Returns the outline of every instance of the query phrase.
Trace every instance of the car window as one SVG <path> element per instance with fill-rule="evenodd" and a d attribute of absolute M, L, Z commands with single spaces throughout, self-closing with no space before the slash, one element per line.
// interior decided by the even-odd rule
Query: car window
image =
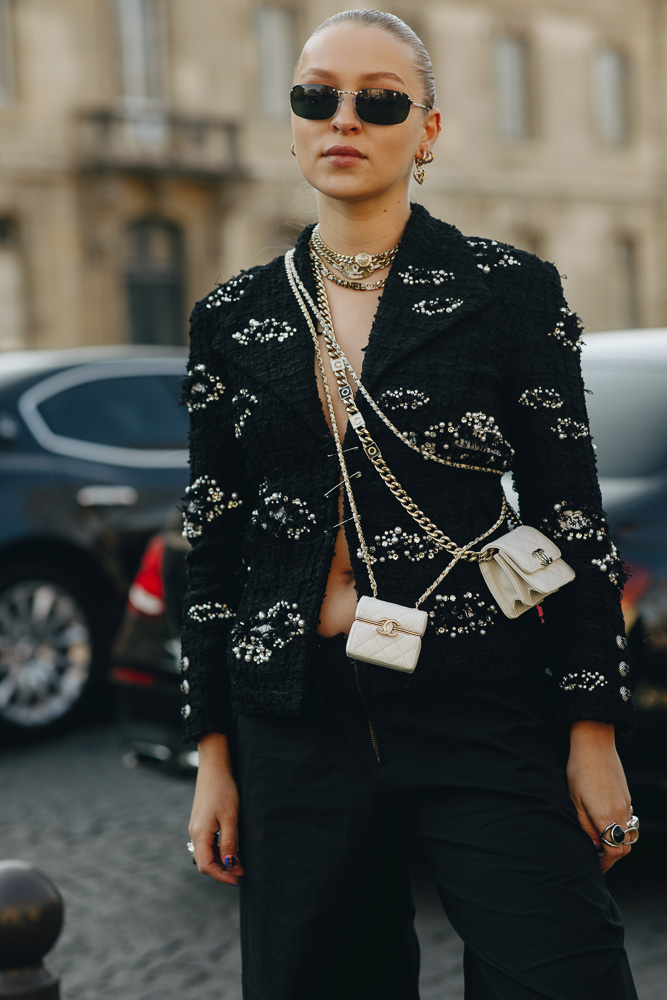
<path fill-rule="evenodd" d="M 180 392 L 180 378 L 175 375 L 152 375 L 100 379 L 71 386 L 39 403 L 38 411 L 52 433 L 68 438 L 91 443 L 133 449 L 183 449 L 187 447 L 187 412 L 178 403 Z"/>
<path fill-rule="evenodd" d="M 592 394 L 586 397 L 593 437 L 596 444 L 599 475 L 607 477 L 626 477 L 649 476 L 667 469 L 667 397 L 665 372 L 660 369 L 653 371 L 585 368 L 585 383 Z"/>

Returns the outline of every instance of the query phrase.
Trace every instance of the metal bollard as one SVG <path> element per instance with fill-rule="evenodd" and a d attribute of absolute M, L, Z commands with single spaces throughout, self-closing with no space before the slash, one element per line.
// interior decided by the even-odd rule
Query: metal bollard
<path fill-rule="evenodd" d="M 44 957 L 57 941 L 63 922 L 63 900 L 58 890 L 51 880 L 31 864 L 19 861 L 0 861 L 0 1000 L 60 1000 L 59 979 L 47 971 L 42 963 Z"/>

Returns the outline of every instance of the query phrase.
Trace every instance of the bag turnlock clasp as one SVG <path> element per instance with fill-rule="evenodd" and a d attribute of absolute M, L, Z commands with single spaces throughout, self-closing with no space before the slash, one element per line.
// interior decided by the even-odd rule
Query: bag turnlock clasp
<path fill-rule="evenodd" d="M 539 548 L 532 552 L 532 556 L 538 559 L 543 567 L 549 566 L 553 563 L 553 559 L 547 555 L 543 548 Z"/>
<path fill-rule="evenodd" d="M 415 632 L 402 627 L 396 620 L 388 618 L 382 618 L 376 621 L 372 621 L 369 619 L 358 617 L 355 620 L 376 626 L 376 631 L 380 634 L 391 638 L 396 637 L 399 633 L 413 635 L 421 638 L 421 633 Z"/>

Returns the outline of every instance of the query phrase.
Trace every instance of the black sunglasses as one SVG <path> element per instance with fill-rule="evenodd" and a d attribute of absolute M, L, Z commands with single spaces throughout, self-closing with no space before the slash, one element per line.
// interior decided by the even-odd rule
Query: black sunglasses
<path fill-rule="evenodd" d="M 345 94 L 353 95 L 356 112 L 361 120 L 370 124 L 387 125 L 399 124 L 406 120 L 412 106 L 430 110 L 426 105 L 412 101 L 407 94 L 397 91 L 379 88 L 367 88 L 355 92 L 340 90 L 328 85 L 319 84 L 295 85 L 290 91 L 290 102 L 292 110 L 298 117 L 311 120 L 327 120 L 334 116 Z"/>

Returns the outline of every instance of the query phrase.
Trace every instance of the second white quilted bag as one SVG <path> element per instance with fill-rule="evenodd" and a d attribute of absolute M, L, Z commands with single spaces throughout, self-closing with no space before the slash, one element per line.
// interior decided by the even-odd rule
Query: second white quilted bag
<path fill-rule="evenodd" d="M 482 551 L 495 550 L 493 559 L 479 564 L 486 583 L 501 609 L 507 617 L 514 618 L 543 601 L 546 597 L 574 579 L 576 573 L 561 557 L 560 550 L 553 541 L 531 526 L 521 525 L 502 537 L 484 546 Z"/>

